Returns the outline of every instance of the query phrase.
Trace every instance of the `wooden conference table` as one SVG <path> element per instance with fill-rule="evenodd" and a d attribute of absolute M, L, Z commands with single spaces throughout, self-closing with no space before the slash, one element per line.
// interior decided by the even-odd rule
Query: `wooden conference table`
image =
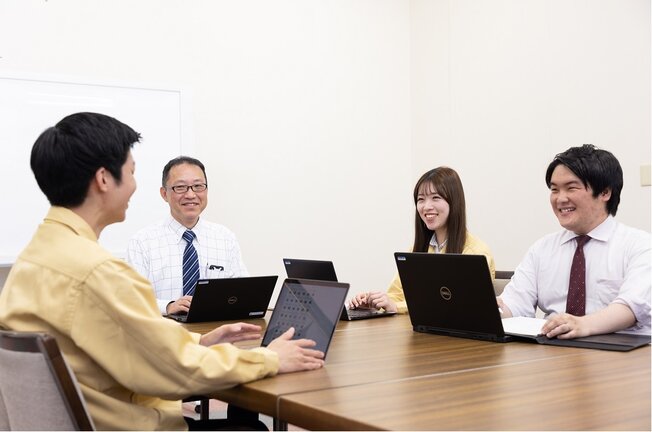
<path fill-rule="evenodd" d="M 409 316 L 401 315 L 389 318 L 339 323 L 328 353 L 325 367 L 320 370 L 280 375 L 216 392 L 210 396 L 275 418 L 275 428 L 284 428 L 289 423 L 311 430 L 376 430 L 463 429 L 486 430 L 559 430 L 566 429 L 651 430 L 650 370 L 651 350 L 648 346 L 626 353 L 541 345 L 525 342 L 495 343 L 412 332 Z M 187 324 L 188 330 L 204 332 L 221 323 Z M 237 345 L 245 347 L 259 345 L 248 341 Z M 251 321 L 263 325 L 263 320 Z"/>

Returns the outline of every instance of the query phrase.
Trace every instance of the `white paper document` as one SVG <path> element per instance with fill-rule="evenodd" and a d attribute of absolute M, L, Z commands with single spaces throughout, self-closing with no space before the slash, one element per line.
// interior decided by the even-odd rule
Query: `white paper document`
<path fill-rule="evenodd" d="M 506 334 L 515 335 L 519 335 L 535 337 L 541 334 L 541 328 L 547 320 L 542 318 L 518 317 L 513 317 L 511 318 L 506 318 L 502 319 L 502 324 Z"/>

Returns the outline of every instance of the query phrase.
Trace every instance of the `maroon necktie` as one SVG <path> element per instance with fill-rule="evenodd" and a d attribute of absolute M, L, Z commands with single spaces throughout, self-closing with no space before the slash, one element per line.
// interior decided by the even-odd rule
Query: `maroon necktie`
<path fill-rule="evenodd" d="M 591 239 L 587 234 L 576 237 L 577 246 L 573 257 L 570 275 L 568 294 L 567 297 L 566 312 L 576 316 L 585 316 L 586 292 L 585 282 L 586 272 L 585 259 L 583 250 L 584 244 Z"/>

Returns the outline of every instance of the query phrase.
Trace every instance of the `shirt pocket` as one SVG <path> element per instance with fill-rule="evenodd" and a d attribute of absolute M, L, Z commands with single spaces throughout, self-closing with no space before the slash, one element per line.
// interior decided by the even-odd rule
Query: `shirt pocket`
<path fill-rule="evenodd" d="M 217 279 L 226 278 L 227 274 L 223 265 L 212 264 L 208 264 L 206 267 L 206 278 L 209 279 Z"/>
<path fill-rule="evenodd" d="M 620 289 L 624 281 L 623 279 L 597 279 L 597 296 L 603 306 L 607 306 L 618 296 Z"/>

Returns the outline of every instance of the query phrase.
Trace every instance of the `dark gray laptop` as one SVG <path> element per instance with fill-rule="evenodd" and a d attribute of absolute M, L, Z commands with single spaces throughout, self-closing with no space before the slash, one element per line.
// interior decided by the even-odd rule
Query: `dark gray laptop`
<path fill-rule="evenodd" d="M 263 338 L 262 346 L 266 346 L 291 327 L 295 328 L 293 339 L 309 338 L 316 342 L 315 349 L 322 351 L 326 355 L 348 292 L 349 284 L 329 281 L 312 280 L 288 278 L 284 282 Z"/>
<path fill-rule="evenodd" d="M 185 323 L 263 318 L 269 305 L 278 276 L 259 276 L 253 277 L 210 279 L 201 279 L 197 282 L 188 314 L 171 314 L 166 317 Z"/>
<path fill-rule="evenodd" d="M 283 261 L 288 277 L 295 278 L 319 280 L 336 282 L 337 278 L 332 261 L 313 260 L 284 258 Z M 339 319 L 348 321 L 374 318 L 392 316 L 396 313 L 369 309 L 349 309 L 344 306 Z"/>
<path fill-rule="evenodd" d="M 505 334 L 500 315 L 486 257 L 482 255 L 416 253 L 397 253 L 395 258 L 414 331 L 501 342 L 512 341 L 513 337 Z"/>
<path fill-rule="evenodd" d="M 604 334 L 572 339 L 548 338 L 544 335 L 525 335 L 518 333 L 505 333 L 498 309 L 486 257 L 479 255 L 412 253 L 395 253 L 395 258 L 405 295 L 414 331 L 500 342 L 507 342 L 517 340 L 535 342 L 541 344 L 618 351 L 627 351 L 650 344 L 650 336 L 619 333 Z"/>

